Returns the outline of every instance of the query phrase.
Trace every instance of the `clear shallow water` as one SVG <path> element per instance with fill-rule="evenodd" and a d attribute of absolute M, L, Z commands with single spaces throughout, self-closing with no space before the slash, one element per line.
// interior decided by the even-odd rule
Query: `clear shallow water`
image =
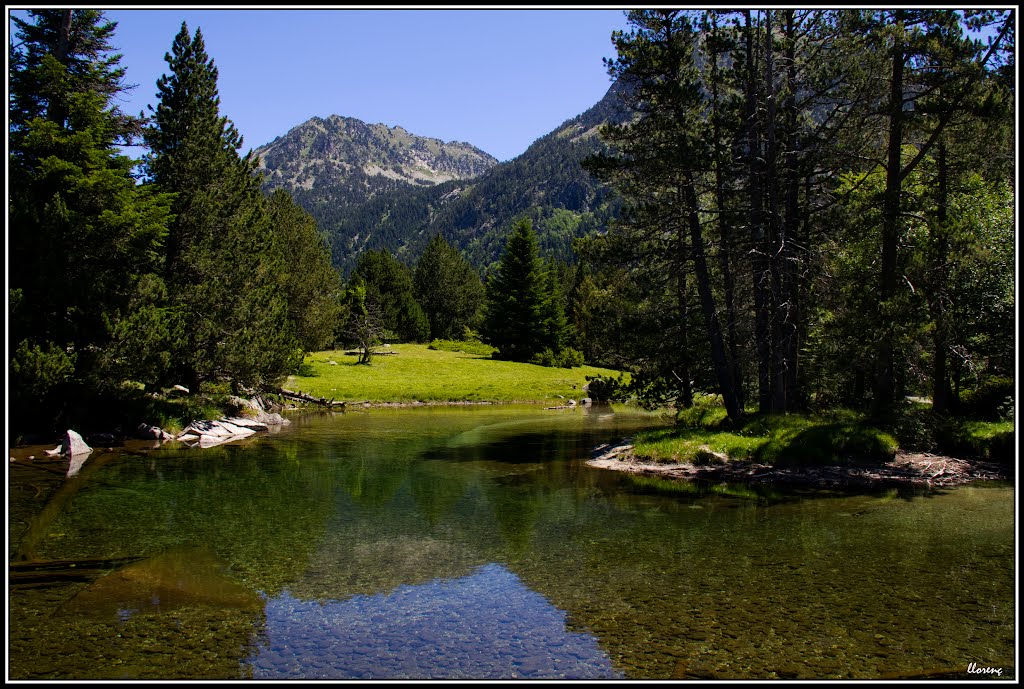
<path fill-rule="evenodd" d="M 252 666 L 254 679 L 296 679 L 451 678 L 458 679 L 553 678 L 597 679 L 621 677 L 593 635 L 566 630 L 566 614 L 526 586 L 510 570 L 491 562 L 464 577 L 401 586 L 389 593 L 370 596 L 358 595 L 343 601 L 320 602 L 297 599 L 288 590 L 267 603 L 264 636 L 246 663 Z"/>
<path fill-rule="evenodd" d="M 165 448 L 146 455 L 93 456 L 75 485 L 41 471 L 12 480 L 9 510 L 12 553 L 28 541 L 36 559 L 143 558 L 107 574 L 42 586 L 10 587 L 10 679 L 186 679 L 847 678 L 967 675 L 967 667 L 1002 667 L 1004 679 L 1014 674 L 1014 493 L 1011 486 L 979 485 L 925 494 L 799 495 L 692 487 L 585 467 L 591 448 L 658 421 L 648 415 L 529 407 L 468 407 L 385 410 L 302 417 L 281 434 L 204 450 Z"/>

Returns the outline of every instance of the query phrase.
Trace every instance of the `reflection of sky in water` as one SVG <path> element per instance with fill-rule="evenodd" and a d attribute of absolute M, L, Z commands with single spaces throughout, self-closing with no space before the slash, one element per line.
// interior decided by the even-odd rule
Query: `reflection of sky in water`
<path fill-rule="evenodd" d="M 565 613 L 551 605 L 543 596 L 530 590 L 512 573 L 496 563 L 481 566 L 475 574 L 455 580 L 440 580 L 417 586 L 402 586 L 387 595 L 359 596 L 340 602 L 301 601 L 287 592 L 266 604 L 266 635 L 254 657 L 248 659 L 255 679 L 368 679 L 381 678 L 437 679 L 566 678 L 621 678 L 593 636 L 565 630 Z"/>

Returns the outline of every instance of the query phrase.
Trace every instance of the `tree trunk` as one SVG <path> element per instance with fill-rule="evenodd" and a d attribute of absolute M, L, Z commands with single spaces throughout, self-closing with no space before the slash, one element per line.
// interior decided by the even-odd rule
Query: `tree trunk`
<path fill-rule="evenodd" d="M 708 335 L 713 365 L 728 417 L 734 422 L 739 420 L 742 414 L 732 375 L 732 370 L 728 361 L 721 329 L 717 316 L 715 302 L 710 283 L 710 277 L 703 244 L 703 239 L 698 210 L 698 203 L 693 177 L 686 172 L 684 183 L 684 191 L 690 231 L 690 241 L 698 289 Z"/>
<path fill-rule="evenodd" d="M 57 46 L 53 57 L 66 68 L 71 48 L 71 37 L 73 21 L 73 9 L 67 9 L 63 12 Z M 63 127 L 68 114 L 67 105 L 62 95 L 52 94 L 47 109 L 47 119 Z"/>
<path fill-rule="evenodd" d="M 750 10 L 744 10 L 745 22 L 746 72 L 746 112 L 747 160 L 749 180 L 749 221 L 751 234 L 752 274 L 752 286 L 755 316 L 755 343 L 758 361 L 758 407 L 760 413 L 767 413 L 770 408 L 771 395 L 770 374 L 770 360 L 771 352 L 768 299 L 769 272 L 765 247 L 760 138 L 757 102 L 757 83 L 755 61 L 755 39 Z"/>
<path fill-rule="evenodd" d="M 897 314 L 891 313 L 898 277 L 898 249 L 901 202 L 901 160 L 904 118 L 903 107 L 905 55 L 902 39 L 897 36 L 891 51 L 892 68 L 889 86 L 888 118 L 889 122 L 886 174 L 886 182 L 883 199 L 883 209 L 881 247 L 881 263 L 878 319 L 881 329 L 878 340 L 873 406 L 876 415 L 883 413 L 895 402 L 894 343 L 894 330 L 888 324 Z M 902 29 L 901 12 L 896 10 L 898 29 Z"/>
<path fill-rule="evenodd" d="M 783 233 L 780 244 L 783 330 L 780 344 L 781 350 L 782 370 L 776 374 L 783 377 L 785 411 L 792 411 L 800 406 L 800 396 L 798 387 L 799 355 L 798 342 L 799 302 L 798 280 L 800 264 L 797 238 L 800 231 L 800 208 L 799 203 L 801 142 L 799 138 L 796 99 L 797 83 L 795 46 L 796 42 L 795 12 L 791 9 L 785 10 L 787 43 L 786 54 L 788 65 L 787 77 L 789 90 L 785 105 L 787 136 L 788 143 L 785 156 L 786 191 L 785 202 L 785 217 L 781 227 Z"/>
<path fill-rule="evenodd" d="M 769 411 L 774 414 L 784 414 L 786 410 L 786 380 L 785 341 L 787 325 L 786 312 L 788 305 L 784 292 L 785 252 L 785 228 L 779 208 L 778 191 L 779 178 L 777 116 L 777 93 L 775 87 L 774 58 L 774 39 L 771 10 L 765 10 L 764 55 L 765 120 L 764 192 L 767 200 L 767 241 L 771 291 L 770 349 L 770 392 Z"/>
<path fill-rule="evenodd" d="M 711 105 L 712 110 L 711 117 L 714 147 L 715 194 L 719 227 L 719 257 L 723 280 L 728 348 L 733 371 L 732 376 L 736 386 L 739 406 L 743 408 L 745 403 L 744 394 L 743 376 L 736 329 L 735 284 L 731 263 L 732 243 L 732 229 L 730 219 L 726 209 L 724 170 L 726 157 L 722 149 L 721 141 L 719 103 L 719 80 L 717 44 L 715 50 L 709 57 L 711 61 L 711 88 L 712 92 Z M 717 22 L 712 12 L 712 35 L 717 37 Z"/>
<path fill-rule="evenodd" d="M 946 233 L 948 194 L 948 172 L 945 143 L 940 141 L 937 150 L 938 165 L 936 221 L 934 231 L 937 235 L 934 240 L 935 252 L 933 269 L 936 274 L 934 288 L 930 290 L 929 301 L 932 313 L 934 350 L 933 355 L 932 388 L 932 402 L 934 411 L 940 413 L 948 412 L 950 405 L 950 388 L 947 369 L 947 340 L 948 326 L 945 313 L 945 291 L 947 284 L 947 272 L 946 268 L 948 245 Z"/>
<path fill-rule="evenodd" d="M 293 391 L 281 388 L 273 388 L 274 392 L 285 397 L 297 400 L 321 405 L 329 407 L 345 407 L 347 403 L 344 401 L 335 401 L 333 398 L 329 400 L 322 397 L 318 398 L 308 394 L 297 391 Z"/>
<path fill-rule="evenodd" d="M 677 294 L 680 325 L 679 341 L 678 345 L 682 356 L 681 371 L 675 374 L 680 383 L 679 403 L 685 408 L 693 407 L 693 393 L 691 380 L 690 359 L 688 340 L 688 312 L 687 283 L 685 265 L 687 257 L 687 248 L 686 235 L 684 227 L 685 223 L 679 222 L 677 240 L 679 244 L 678 258 L 679 262 L 677 277 Z"/>

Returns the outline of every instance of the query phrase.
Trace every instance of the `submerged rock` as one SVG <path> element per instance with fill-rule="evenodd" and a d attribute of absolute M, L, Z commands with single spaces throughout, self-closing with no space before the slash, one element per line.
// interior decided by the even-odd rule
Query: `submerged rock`
<path fill-rule="evenodd" d="M 116 618 L 138 613 L 159 612 L 186 606 L 206 606 L 217 609 L 231 608 L 257 612 L 263 608 L 263 600 L 260 595 L 228 574 L 228 564 L 207 546 L 195 547 L 182 546 L 170 549 L 152 557 L 130 564 L 97 579 L 65 604 L 61 613 Z"/>

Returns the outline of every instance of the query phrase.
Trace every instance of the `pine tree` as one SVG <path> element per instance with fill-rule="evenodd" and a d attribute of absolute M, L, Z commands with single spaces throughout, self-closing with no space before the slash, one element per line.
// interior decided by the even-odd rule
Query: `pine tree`
<path fill-rule="evenodd" d="M 147 171 L 155 187 L 176 194 L 165 260 L 165 272 L 170 302 L 178 318 L 180 347 L 174 352 L 175 374 L 195 387 L 207 380 L 227 379 L 235 384 L 258 385 L 275 379 L 296 366 L 303 352 L 289 324 L 284 257 L 273 230 L 251 152 L 242 158 L 238 153 L 243 141 L 233 124 L 219 113 L 218 70 L 206 52 L 200 29 L 191 37 L 184 21 L 166 58 L 170 70 L 157 82 L 159 102 L 144 137 L 151 151 L 147 159 Z"/>
<path fill-rule="evenodd" d="M 160 327 L 161 311 L 147 300 L 155 288 L 159 292 L 160 251 L 166 229 L 170 198 L 136 186 L 131 170 L 135 162 L 120 153 L 118 145 L 131 141 L 141 127 L 140 119 L 126 116 L 117 108 L 117 97 L 126 90 L 119 55 L 113 54 L 110 43 L 116 25 L 96 10 L 47 9 L 29 11 L 29 21 L 12 16 L 19 41 L 11 50 L 9 196 L 9 340 L 14 408 L 21 414 L 51 414 L 75 393 L 84 399 L 117 386 L 127 377 L 146 383 L 159 376 L 159 362 L 150 357 L 144 342 L 155 334 L 146 324 Z"/>
<path fill-rule="evenodd" d="M 270 220 L 285 260 L 285 289 L 288 305 L 288 318 L 302 348 L 307 352 L 323 350 L 332 343 L 340 315 L 341 281 L 339 273 L 331 266 L 329 249 L 317 230 L 315 220 L 297 205 L 285 190 L 277 190 L 270 196 L 269 205 Z"/>
<path fill-rule="evenodd" d="M 345 287 L 343 298 L 344 315 L 339 335 L 343 342 L 354 344 L 359 350 L 358 364 L 371 364 L 375 347 L 382 343 L 387 331 L 382 313 L 378 304 L 367 298 L 366 283 L 358 276 L 354 276 Z"/>
<path fill-rule="evenodd" d="M 429 323 L 426 315 L 415 298 L 412 274 L 408 268 L 387 251 L 366 251 L 360 257 L 357 266 L 350 278 L 350 282 L 358 281 L 364 284 L 366 293 L 366 303 L 379 310 L 383 327 L 392 332 L 392 336 L 404 342 L 423 342 L 429 337 Z"/>
<path fill-rule="evenodd" d="M 527 361 L 544 350 L 549 340 L 545 325 L 546 277 L 543 263 L 539 256 L 536 234 L 528 218 L 514 223 L 496 272 L 488 283 L 485 321 L 483 334 L 486 341 L 497 348 L 500 358 L 515 361 Z"/>
<path fill-rule="evenodd" d="M 906 301 L 900 278 L 904 257 L 900 251 L 907 224 L 902 195 L 903 183 L 940 141 L 943 133 L 981 83 L 986 64 L 997 54 L 1004 39 L 1012 40 L 1013 12 L 1005 12 L 995 37 L 988 47 L 965 36 L 961 15 L 949 10 L 919 9 L 894 9 L 866 12 L 855 17 L 855 26 L 865 31 L 880 57 L 885 58 L 884 73 L 887 91 L 880 101 L 884 130 L 886 183 L 882 199 L 882 225 L 877 307 L 879 324 L 873 403 L 875 414 L 881 417 L 890 411 L 900 392 L 899 371 L 903 357 L 899 347 L 900 329 L 889 325 L 902 323 L 901 303 Z M 905 160 L 905 145 L 915 142 L 913 153 Z"/>
<path fill-rule="evenodd" d="M 588 164 L 592 171 L 616 186 L 633 208 L 626 221 L 619 225 L 631 237 L 629 253 L 650 260 L 663 275 L 676 276 L 678 323 L 685 338 L 675 346 L 689 356 L 688 312 L 686 275 L 692 270 L 717 389 L 722 396 L 729 418 L 736 421 L 742 414 L 736 370 L 726 346 L 708 251 L 707 224 L 699 199 L 704 194 L 715 158 L 707 121 L 700 74 L 694 59 L 700 36 L 689 13 L 673 10 L 632 10 L 628 15 L 632 31 L 612 34 L 619 57 L 608 63 L 610 73 L 624 83 L 623 98 L 637 113 L 632 121 L 623 125 L 609 124 L 601 128 L 601 136 L 617 150 L 616 155 L 592 158 Z M 686 388 L 689 372 L 678 377 Z"/>
<path fill-rule="evenodd" d="M 546 349 L 550 349 L 556 357 L 567 346 L 568 336 L 568 322 L 566 316 L 565 302 L 566 300 L 561 279 L 559 275 L 559 264 L 553 260 L 548 260 L 545 265 L 543 315 L 543 326 Z"/>
<path fill-rule="evenodd" d="M 479 276 L 462 254 L 448 243 L 441 234 L 436 234 L 431 240 L 417 263 L 414 278 L 415 295 L 417 300 L 423 308 L 430 323 L 430 337 L 437 339 L 460 339 L 467 329 L 479 328 L 479 315 L 484 299 L 484 288 Z"/>
<path fill-rule="evenodd" d="M 142 122 L 139 118 L 123 114 L 116 103 L 116 96 L 134 87 L 124 85 L 125 69 L 119 65 L 122 55 L 113 52 L 111 42 L 117 23 L 106 19 L 102 11 L 89 9 L 47 9 L 27 11 L 31 22 L 12 15 L 11 19 L 17 30 L 18 44 L 11 49 L 10 100 L 9 112 L 12 132 L 23 132 L 32 119 L 43 118 L 60 125 L 67 125 L 75 100 L 89 94 L 100 99 L 104 119 L 109 128 L 105 136 L 127 144 L 141 132 Z"/>

